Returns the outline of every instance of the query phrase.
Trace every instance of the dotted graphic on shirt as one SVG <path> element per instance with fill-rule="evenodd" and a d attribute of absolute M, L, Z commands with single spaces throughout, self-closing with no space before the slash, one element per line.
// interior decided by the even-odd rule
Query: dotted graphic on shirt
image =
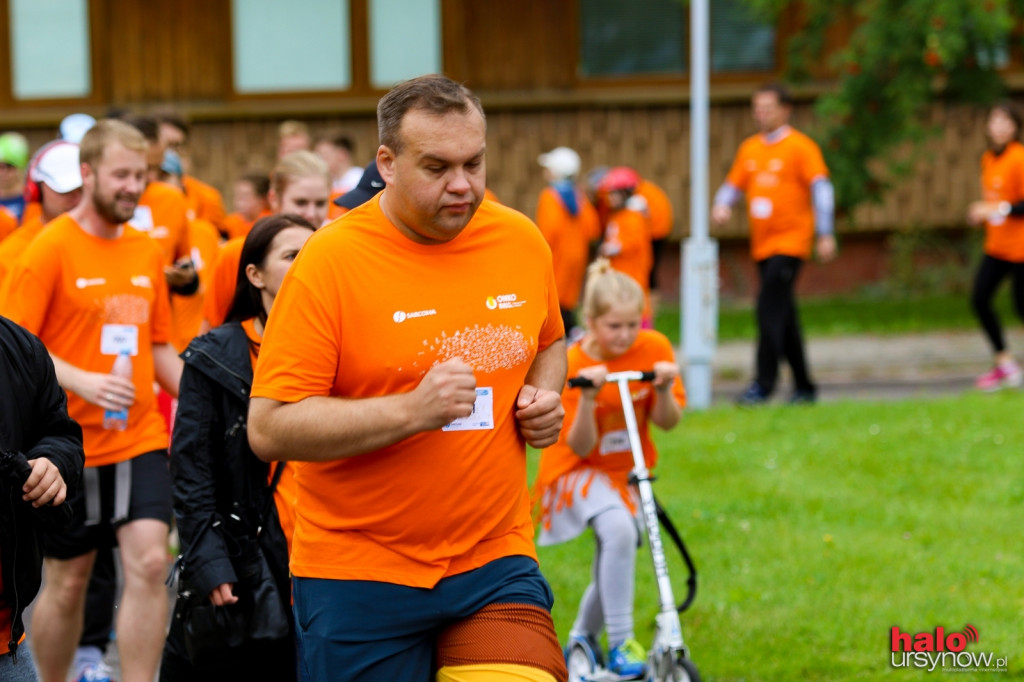
<path fill-rule="evenodd" d="M 417 354 L 428 364 L 424 368 L 419 361 L 413 363 L 422 376 L 431 366 L 455 358 L 459 358 L 478 372 L 489 373 L 504 369 L 510 369 L 528 361 L 531 353 L 531 343 L 518 327 L 489 324 L 485 326 L 475 325 L 449 335 L 443 332 L 432 340 L 423 339 L 424 349 Z"/>
<path fill-rule="evenodd" d="M 144 325 L 149 322 L 150 304 L 145 298 L 131 294 L 119 294 L 104 298 L 102 304 L 106 322 L 113 324 L 121 324 Z"/>

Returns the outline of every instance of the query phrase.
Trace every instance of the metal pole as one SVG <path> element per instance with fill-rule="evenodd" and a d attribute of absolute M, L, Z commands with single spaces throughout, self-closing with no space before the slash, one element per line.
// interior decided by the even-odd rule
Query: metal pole
<path fill-rule="evenodd" d="M 690 106 L 691 128 L 691 193 L 690 238 L 684 243 L 682 255 L 683 271 L 680 296 L 683 306 L 681 318 L 684 356 L 686 360 L 685 380 L 688 406 L 697 410 L 710 407 L 712 394 L 712 368 L 717 336 L 718 290 L 718 243 L 708 237 L 709 206 L 708 169 L 709 0 L 691 0 L 691 91 Z"/>

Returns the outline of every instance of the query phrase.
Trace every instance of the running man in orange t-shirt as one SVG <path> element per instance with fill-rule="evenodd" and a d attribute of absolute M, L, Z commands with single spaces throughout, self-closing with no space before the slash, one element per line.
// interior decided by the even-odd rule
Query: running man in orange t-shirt
<path fill-rule="evenodd" d="M 806 361 L 794 290 L 802 263 L 811 255 L 812 243 L 819 261 L 830 262 L 836 255 L 833 188 L 819 147 L 809 137 L 787 125 L 793 105 L 788 91 L 779 84 L 761 86 L 752 96 L 753 116 L 760 132 L 742 142 L 726 179 L 715 195 L 711 215 L 714 223 L 723 224 L 731 218 L 733 205 L 746 192 L 751 236 L 751 254 L 758 267 L 760 286 L 757 301 L 758 340 L 755 379 L 737 399 L 740 405 L 755 405 L 765 403 L 775 389 L 780 361 L 784 357 L 791 367 L 795 386 L 789 400 L 793 403 L 814 403 L 817 393 Z"/>
<path fill-rule="evenodd" d="M 11 318 L 39 336 L 50 352 L 60 384 L 68 393 L 69 414 L 82 426 L 86 455 L 86 475 L 82 493 L 70 501 L 77 517 L 71 530 L 45 537 L 47 579 L 34 614 L 32 630 L 42 679 L 64 679 L 82 629 L 85 589 L 97 548 L 118 541 L 125 578 L 117 628 L 124 679 L 152 679 L 157 669 L 167 620 L 168 602 L 163 581 L 166 570 L 166 544 L 171 512 L 166 426 L 156 407 L 153 382 L 175 395 L 183 364 L 171 344 L 170 312 L 161 251 L 151 238 L 127 226 L 145 185 L 147 142 L 135 129 L 119 121 L 101 121 L 83 137 L 80 150 L 83 198 L 73 210 L 55 220 L 34 240 L 12 270 L 3 306 Z"/>
<path fill-rule="evenodd" d="M 563 324 L 569 336 L 576 325 L 575 309 L 579 301 L 590 253 L 590 244 L 600 238 L 601 230 L 596 210 L 575 182 L 581 166 L 579 155 L 568 147 L 558 147 L 539 157 L 538 161 L 543 168 L 548 186 L 543 189 L 538 200 L 536 222 L 551 250 Z"/>
<path fill-rule="evenodd" d="M 525 444 L 541 448 L 556 441 L 562 420 L 560 390 L 565 378 L 565 348 L 549 250 L 536 226 L 518 212 L 482 199 L 485 185 L 485 119 L 478 99 L 461 85 L 436 74 L 398 84 L 378 105 L 379 146 L 376 163 L 387 186 L 383 192 L 313 235 L 289 271 L 270 316 L 256 369 L 249 415 L 249 438 L 256 455 L 267 460 L 303 460 L 296 466 L 297 503 L 291 562 L 294 600 L 304 664 L 313 679 L 412 679 L 465 680 L 566 680 L 566 670 L 550 616 L 550 591 L 536 564 L 525 467 Z"/>

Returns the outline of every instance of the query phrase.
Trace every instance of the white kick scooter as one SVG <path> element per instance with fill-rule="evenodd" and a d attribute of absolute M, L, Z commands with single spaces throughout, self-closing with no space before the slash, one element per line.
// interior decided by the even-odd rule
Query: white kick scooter
<path fill-rule="evenodd" d="M 679 614 L 688 607 L 694 598 L 696 586 L 696 569 L 674 527 L 660 508 L 654 496 L 650 473 L 646 466 L 629 387 L 629 381 L 651 382 L 655 372 L 625 371 L 607 374 L 605 381 L 617 384 L 624 413 L 634 464 L 631 480 L 637 487 L 641 501 L 643 523 L 646 530 L 658 588 L 660 607 L 657 617 L 653 644 L 649 649 L 647 672 L 643 679 L 647 682 L 701 682 L 698 670 L 691 660 L 682 636 Z M 615 682 L 626 679 L 604 668 L 602 655 L 585 641 L 574 640 L 569 646 L 566 659 L 570 682 Z M 666 524 L 666 528 L 679 548 L 690 571 L 689 593 L 685 602 L 678 607 L 675 602 L 659 526 L 659 516 Z M 570 387 L 592 387 L 590 380 L 576 376 L 568 381 Z"/>

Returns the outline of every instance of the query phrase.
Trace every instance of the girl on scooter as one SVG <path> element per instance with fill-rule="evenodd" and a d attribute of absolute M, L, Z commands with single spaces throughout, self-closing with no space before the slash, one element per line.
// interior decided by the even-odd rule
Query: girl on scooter
<path fill-rule="evenodd" d="M 607 260 L 601 258 L 589 267 L 582 311 L 588 328 L 584 337 L 568 349 L 568 376 L 589 378 L 594 388 L 567 389 L 563 395 L 565 418 L 559 442 L 543 451 L 534 491 L 541 523 L 539 545 L 550 545 L 572 540 L 591 526 L 597 539 L 590 586 L 585 589 L 569 639 L 586 639 L 594 652 L 600 651 L 596 643 L 602 629 L 606 629 L 609 648 L 607 668 L 625 679 L 644 675 L 646 652 L 633 636 L 633 604 L 635 564 L 639 540 L 637 495 L 628 482 L 634 464 L 621 402 L 616 386 L 604 383 L 607 373 L 631 370 L 653 370 L 656 376 L 651 383 L 636 383 L 630 390 L 647 467 L 652 469 L 658 456 L 649 434 L 649 422 L 668 431 L 680 421 L 685 395 L 671 344 L 660 332 L 640 328 L 645 302 L 643 289 L 629 276 L 611 269 Z"/>

